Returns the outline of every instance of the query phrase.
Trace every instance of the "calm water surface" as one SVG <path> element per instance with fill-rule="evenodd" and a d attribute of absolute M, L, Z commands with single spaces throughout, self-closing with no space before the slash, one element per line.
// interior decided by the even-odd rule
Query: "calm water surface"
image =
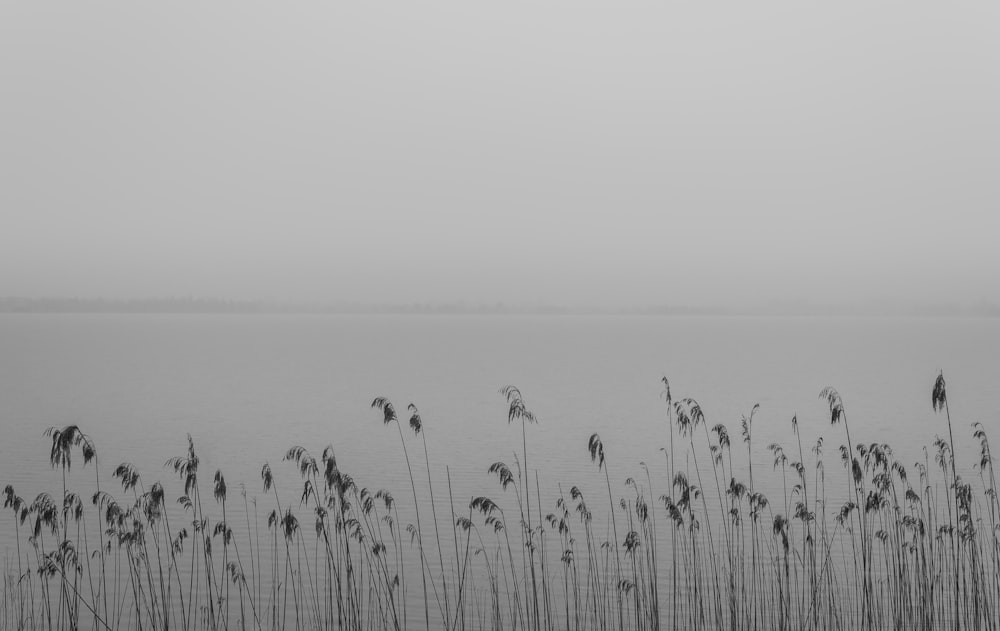
<path fill-rule="evenodd" d="M 104 477 L 120 462 L 134 462 L 147 483 L 160 478 L 175 496 L 182 490 L 162 465 L 167 458 L 184 453 L 186 432 L 194 436 L 206 482 L 218 467 L 235 489 L 242 480 L 251 494 L 260 493 L 260 466 L 267 460 L 288 489 L 297 474 L 281 457 L 289 446 L 300 444 L 318 454 L 332 443 L 340 464 L 362 486 L 387 489 L 405 499 L 410 489 L 397 435 L 369 405 L 374 396 L 387 396 L 401 412 L 411 401 L 421 408 L 434 476 L 443 485 L 450 469 L 456 505 L 465 507 L 471 494 L 503 495 L 486 466 L 520 451 L 520 428 L 508 426 L 499 387 L 516 383 L 540 422 L 529 428 L 528 465 L 539 472 L 546 496 L 572 485 L 602 485 L 585 447 L 591 432 L 601 433 L 613 481 L 641 475 L 640 461 L 649 464 L 656 496 L 665 491 L 666 467 L 660 448 L 669 444 L 660 376 L 669 376 L 675 398 L 691 396 L 700 401 L 710 424 L 726 423 L 738 448 L 739 418 L 759 402 L 752 453 L 755 471 L 771 471 L 772 457 L 764 447 L 773 440 L 792 447 L 791 416 L 797 414 L 806 443 L 823 434 L 830 460 L 843 439 L 841 427 L 832 427 L 818 391 L 829 384 L 842 392 L 855 441 L 890 443 L 905 463 L 924 458 L 921 449 L 948 428 L 930 409 L 930 391 L 938 370 L 945 370 L 960 459 L 971 465 L 978 453 L 968 425 L 980 420 L 1000 441 L 1000 319 L 664 318 L 644 317 L 9 315 L 0 317 L 0 480 L 28 499 L 43 490 L 58 491 L 59 475 L 49 467 L 45 427 L 76 423 L 97 442 Z M 0 517 L 0 550 L 12 546 L 8 514 Z M 75 464 L 70 480 L 85 486 L 92 475 Z"/>

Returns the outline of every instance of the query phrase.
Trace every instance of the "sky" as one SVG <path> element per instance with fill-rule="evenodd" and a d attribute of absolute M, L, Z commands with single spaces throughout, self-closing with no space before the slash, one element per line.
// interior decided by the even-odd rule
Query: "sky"
<path fill-rule="evenodd" d="M 131 298 L 176 296 L 287 301 L 534 303 L 561 305 L 739 305 L 764 302 L 1000 302 L 1000 75 L 1000 3 L 758 3 L 418 2 L 297 2 L 125 3 L 2 2 L 0 16 L 0 296 Z"/>

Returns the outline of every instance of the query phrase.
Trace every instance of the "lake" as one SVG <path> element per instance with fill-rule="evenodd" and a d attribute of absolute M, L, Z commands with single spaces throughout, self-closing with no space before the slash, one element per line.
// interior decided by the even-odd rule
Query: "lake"
<path fill-rule="evenodd" d="M 844 443 L 843 426 L 833 426 L 819 390 L 832 385 L 841 393 L 855 442 L 889 443 L 905 465 L 924 460 L 923 448 L 948 432 L 945 418 L 931 409 L 931 389 L 940 369 L 946 374 L 960 470 L 970 474 L 979 454 L 970 424 L 979 420 L 993 436 L 1000 430 L 1000 319 L 552 316 L 125 315 L 0 315 L 0 484 L 12 484 L 23 498 L 60 489 L 60 473 L 49 466 L 46 427 L 76 424 L 95 441 L 104 482 L 118 463 L 132 462 L 147 485 L 159 478 L 172 498 L 183 492 L 175 474 L 162 466 L 168 458 L 185 453 L 187 433 L 194 438 L 206 484 L 216 469 L 223 470 L 231 490 L 244 483 L 250 496 L 261 496 L 261 464 L 269 462 L 290 505 L 298 498 L 298 472 L 282 459 L 289 446 L 303 445 L 318 458 L 324 447 L 332 444 L 339 466 L 362 487 L 389 489 L 402 506 L 411 490 L 398 432 L 369 406 L 375 396 L 387 396 L 399 412 L 418 479 L 425 479 L 422 445 L 405 429 L 409 402 L 420 408 L 439 505 L 446 506 L 449 473 L 457 515 L 467 511 L 471 496 L 505 497 L 488 465 L 522 458 L 521 426 L 507 423 L 507 404 L 497 389 L 514 383 L 539 422 L 527 428 L 528 465 L 538 476 L 545 511 L 573 485 L 603 493 L 604 478 L 586 451 L 589 436 L 600 433 L 614 493 L 625 493 L 625 478 L 645 476 L 640 462 L 649 466 L 652 498 L 667 492 L 668 469 L 663 450 L 670 439 L 661 376 L 669 379 L 674 399 L 690 396 L 699 402 L 709 425 L 727 424 L 735 452 L 747 449 L 740 439 L 739 420 L 757 404 L 750 452 L 759 491 L 782 496 L 768 443 L 778 442 L 791 452 L 795 440 L 790 421 L 795 414 L 806 448 L 823 435 L 830 488 L 843 484 L 835 446 Z M 70 485 L 90 489 L 92 473 L 74 459 Z M 0 549 L 13 550 L 12 518 L 0 514 Z M 831 513 L 847 497 L 829 501 Z M 695 446 L 705 448 L 701 429 Z"/>

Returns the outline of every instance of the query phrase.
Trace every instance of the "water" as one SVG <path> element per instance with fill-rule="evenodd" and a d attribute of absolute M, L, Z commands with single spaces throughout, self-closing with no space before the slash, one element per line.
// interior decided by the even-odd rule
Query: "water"
<path fill-rule="evenodd" d="M 57 479 L 48 467 L 45 427 L 76 423 L 93 437 L 107 465 L 131 460 L 146 477 L 164 477 L 163 460 L 184 450 L 184 433 L 193 434 L 207 468 L 222 468 L 232 480 L 257 486 L 262 461 L 279 462 L 286 448 L 298 443 L 318 451 L 332 443 L 342 466 L 358 479 L 404 491 L 398 438 L 368 406 L 374 396 L 387 396 L 402 413 L 408 403 L 417 403 L 424 419 L 432 458 L 460 474 L 487 482 L 483 464 L 520 450 L 520 433 L 506 424 L 506 405 L 496 390 L 505 384 L 517 384 L 541 423 L 530 428 L 534 463 L 554 481 L 569 482 L 579 471 L 591 469 L 585 445 L 590 433 L 601 432 L 611 462 L 623 468 L 657 460 L 658 448 L 667 444 L 660 376 L 670 378 L 674 397 L 691 396 L 700 401 L 710 424 L 725 423 L 736 437 L 739 418 L 760 402 L 755 424 L 762 447 L 773 440 L 787 442 L 790 416 L 797 414 L 802 427 L 841 442 L 838 428 L 828 427 L 826 406 L 816 395 L 827 384 L 840 390 L 859 440 L 886 442 L 913 455 L 947 428 L 930 408 L 930 390 L 938 370 L 945 369 L 957 427 L 979 420 L 994 429 L 1000 418 L 1000 321 L 987 319 L 794 319 L 764 318 L 295 316 L 11 315 L 0 317 L 0 480 L 28 487 Z M 960 452 L 975 445 L 965 431 L 957 440 Z"/>
<path fill-rule="evenodd" d="M 294 466 L 280 462 L 287 448 L 300 443 L 318 456 L 327 443 L 333 445 L 340 465 L 360 486 L 389 489 L 402 505 L 411 491 L 396 428 L 383 426 L 379 413 L 368 406 L 376 395 L 389 397 L 403 417 L 407 403 L 416 403 L 423 417 L 434 479 L 442 502 L 450 470 L 457 513 L 465 512 L 472 495 L 504 497 L 495 478 L 485 472 L 491 462 L 521 458 L 521 427 L 508 425 L 499 386 L 517 384 L 540 423 L 528 427 L 528 465 L 539 474 L 547 511 L 558 491 L 575 484 L 600 491 L 603 483 L 585 448 L 590 434 L 601 434 L 613 485 L 624 495 L 626 476 L 644 477 L 640 462 L 649 466 L 655 497 L 666 491 L 666 464 L 661 449 L 669 444 L 660 376 L 669 377 L 674 398 L 693 397 L 701 403 L 709 424 L 726 423 L 736 449 L 745 449 L 739 438 L 739 419 L 758 403 L 751 451 L 757 484 L 769 494 L 782 495 L 766 444 L 777 441 L 792 450 L 791 416 L 797 415 L 806 447 L 822 434 L 830 461 L 843 441 L 842 426 L 830 427 L 827 405 L 816 397 L 823 386 L 832 385 L 842 393 L 855 442 L 889 442 L 905 464 L 923 460 L 923 447 L 948 431 L 943 417 L 931 411 L 930 390 L 939 369 L 945 371 L 960 463 L 970 466 L 979 456 L 969 425 L 978 420 L 995 436 L 1000 430 L 1000 319 L 741 318 L 402 316 L 7 315 L 0 318 L 0 484 L 11 484 L 26 499 L 43 490 L 57 493 L 62 479 L 49 465 L 45 427 L 77 424 L 96 441 L 104 481 L 119 462 L 132 461 L 147 484 L 160 478 L 173 498 L 183 490 L 163 461 L 185 452 L 185 433 L 193 435 L 205 475 L 221 468 L 232 490 L 244 482 L 250 495 L 261 495 L 260 467 L 269 460 L 283 489 L 296 494 Z M 14 547 L 11 518 L 0 514 L 0 551 Z M 70 484 L 88 489 L 92 473 L 74 461 Z M 407 438 L 415 466 L 424 466 L 420 442 Z"/>

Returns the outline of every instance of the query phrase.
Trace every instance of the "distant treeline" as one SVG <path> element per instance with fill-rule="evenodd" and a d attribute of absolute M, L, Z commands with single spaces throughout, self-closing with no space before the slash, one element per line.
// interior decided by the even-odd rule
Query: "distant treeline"
<path fill-rule="evenodd" d="M 235 300 L 187 297 L 120 300 L 93 298 L 32 298 L 0 297 L 0 313 L 86 313 L 103 314 L 126 313 L 173 314 L 363 314 L 470 315 L 634 315 L 659 316 L 782 316 L 805 317 L 821 316 L 930 317 L 1000 317 L 1000 304 L 985 302 L 968 305 L 943 303 L 939 304 L 908 304 L 889 302 L 838 304 L 820 304 L 805 302 L 774 302 L 754 307 L 734 309 L 716 305 L 699 307 L 669 304 L 619 307 L 579 306 L 521 303 L 468 303 L 460 302 L 372 303 L 337 301 L 290 302 Z"/>
<path fill-rule="evenodd" d="M 119 300 L 73 298 L 9 298 L 0 298 L 0 313 L 114 313 L 273 314 L 500 314 L 572 315 L 576 314 L 727 315 L 722 309 L 665 306 L 625 309 L 580 308 L 546 305 L 509 305 L 501 302 L 491 303 L 435 303 L 381 304 L 346 302 L 286 302 L 252 301 L 194 298 L 174 298 Z"/>
<path fill-rule="evenodd" d="M 250 313 L 259 312 L 261 305 L 256 302 L 202 299 L 194 298 L 125 300 L 86 299 L 72 298 L 40 298 L 36 299 L 10 298 L 1 298 L 0 303 L 0 312 L 7 313 Z"/>

